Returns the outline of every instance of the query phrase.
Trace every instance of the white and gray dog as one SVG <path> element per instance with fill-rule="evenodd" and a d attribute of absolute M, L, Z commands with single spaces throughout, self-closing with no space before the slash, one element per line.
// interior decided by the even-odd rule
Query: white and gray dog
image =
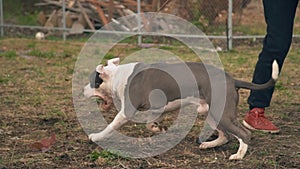
<path fill-rule="evenodd" d="M 103 131 L 89 135 L 89 139 L 93 141 L 99 141 L 109 136 L 112 132 L 128 122 L 130 118 L 136 114 L 137 110 L 158 109 L 162 109 L 166 112 L 180 108 L 180 106 L 190 104 L 196 104 L 198 107 L 196 111 L 206 115 L 213 105 L 211 105 L 211 85 L 207 69 L 213 70 L 214 76 L 225 75 L 226 82 L 225 103 L 224 112 L 217 112 L 223 114 L 217 126 L 218 138 L 212 141 L 202 142 L 200 146 L 201 149 L 211 148 L 222 145 L 228 142 L 229 134 L 237 138 L 240 144 L 236 154 L 231 155 L 229 159 L 242 159 L 246 154 L 250 140 L 250 131 L 243 127 L 237 119 L 238 89 L 242 88 L 254 90 L 259 90 L 268 88 L 274 86 L 277 79 L 279 71 L 277 61 L 273 62 L 272 78 L 264 84 L 255 84 L 234 79 L 225 72 L 212 66 L 202 64 L 204 63 L 189 62 L 170 64 L 161 63 L 151 64 L 145 64 L 139 62 L 119 65 L 119 58 L 108 60 L 107 66 L 98 65 L 95 70 L 90 79 L 90 83 L 84 89 L 84 95 L 87 97 L 98 97 L 103 100 L 102 108 L 107 109 L 113 104 L 113 99 L 118 98 L 121 103 L 119 111 L 114 119 Z M 150 101 L 149 96 L 154 89 L 162 91 L 167 99 L 163 101 Z M 165 128 L 158 127 L 156 121 L 150 121 L 147 126 L 151 131 L 163 131 Z M 175 79 L 166 72 L 174 72 L 174 74 L 179 74 L 179 78 Z M 196 88 L 191 84 L 192 80 L 196 82 Z M 186 75 L 192 73 L 192 78 Z M 189 72 L 185 72 L 187 66 Z"/>

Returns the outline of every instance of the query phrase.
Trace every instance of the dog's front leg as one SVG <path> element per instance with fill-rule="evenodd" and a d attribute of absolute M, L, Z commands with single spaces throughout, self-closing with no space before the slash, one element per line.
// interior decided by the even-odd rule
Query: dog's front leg
<path fill-rule="evenodd" d="M 116 116 L 112 122 L 102 131 L 98 133 L 93 133 L 89 135 L 89 139 L 94 142 L 99 141 L 105 138 L 105 137 L 109 137 L 113 132 L 113 131 L 118 129 L 119 128 L 127 122 L 128 122 L 128 119 L 125 117 L 124 112 L 122 109 Z"/>

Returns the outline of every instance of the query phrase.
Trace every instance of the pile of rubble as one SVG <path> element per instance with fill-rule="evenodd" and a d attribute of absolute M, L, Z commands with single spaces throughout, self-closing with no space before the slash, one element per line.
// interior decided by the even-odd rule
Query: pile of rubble
<path fill-rule="evenodd" d="M 95 30 L 112 21 L 117 21 L 114 19 L 124 16 L 131 15 L 137 13 L 137 0 L 65 0 L 65 22 L 66 28 L 71 28 L 70 34 L 78 34 L 83 33 L 84 29 L 88 29 Z M 63 0 L 43 0 L 43 2 L 36 3 L 35 6 L 43 6 L 47 7 L 48 12 L 41 11 L 38 15 L 38 21 L 40 25 L 47 27 L 63 27 L 63 21 L 62 23 L 63 13 Z M 168 4 L 172 0 L 142 0 L 141 3 L 141 12 L 154 12 L 163 10 Z M 51 13 L 49 13 L 49 8 L 50 10 Z"/>

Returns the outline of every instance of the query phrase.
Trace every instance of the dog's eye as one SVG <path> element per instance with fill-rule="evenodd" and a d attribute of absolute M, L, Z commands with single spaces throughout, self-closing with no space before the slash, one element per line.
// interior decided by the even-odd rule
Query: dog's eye
<path fill-rule="evenodd" d="M 98 87 L 102 84 L 96 82 L 95 84 L 95 88 L 100 88 Z"/>

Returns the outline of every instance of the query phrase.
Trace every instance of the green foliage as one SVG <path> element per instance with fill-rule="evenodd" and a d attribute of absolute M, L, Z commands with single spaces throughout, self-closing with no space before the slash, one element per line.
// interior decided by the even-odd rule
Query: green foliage
<path fill-rule="evenodd" d="M 36 20 L 37 16 L 37 12 L 36 12 L 32 14 L 22 15 L 18 16 L 17 19 L 18 24 L 25 25 L 37 25 L 37 18 Z"/>
<path fill-rule="evenodd" d="M 174 48 L 171 46 L 160 46 L 159 49 L 166 50 L 172 50 Z"/>
<path fill-rule="evenodd" d="M 15 58 L 17 55 L 16 51 L 8 51 L 0 53 L 0 57 L 13 58 Z"/>
<path fill-rule="evenodd" d="M 207 27 L 208 21 L 203 19 L 203 21 L 201 21 L 201 22 L 197 20 L 198 21 L 192 21 L 193 26 L 194 25 L 202 31 L 206 31 L 207 29 Z"/>
<path fill-rule="evenodd" d="M 33 4 L 39 1 L 40 0 L 25 0 L 27 1 L 21 0 L 5 0 L 7 1 L 3 1 L 4 16 L 4 20 L 9 22 L 12 23 L 23 25 L 37 25 L 37 13 L 38 15 L 37 7 L 33 8 Z"/>

